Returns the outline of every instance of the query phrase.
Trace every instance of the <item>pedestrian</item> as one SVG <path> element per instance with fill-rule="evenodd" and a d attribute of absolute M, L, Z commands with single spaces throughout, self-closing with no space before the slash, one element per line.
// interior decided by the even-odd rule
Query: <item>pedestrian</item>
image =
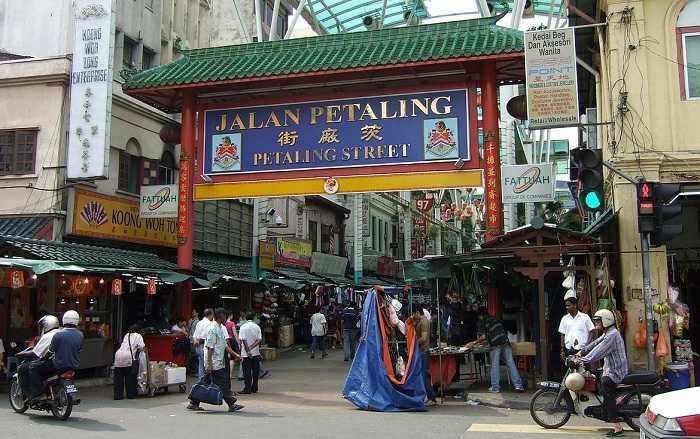
<path fill-rule="evenodd" d="M 563 360 L 568 356 L 577 354 L 582 348 L 593 340 L 595 332 L 595 326 L 588 315 L 578 310 L 577 299 L 574 295 L 565 299 L 565 303 L 567 314 L 562 317 L 558 330 L 561 336 L 561 356 Z"/>
<path fill-rule="evenodd" d="M 234 352 L 240 354 L 240 344 L 238 336 L 238 331 L 236 327 L 236 323 L 234 319 L 234 313 L 231 311 L 227 311 L 228 318 L 225 324 L 226 329 L 229 337 L 229 345 Z M 228 366 L 229 374 L 230 378 L 233 378 L 232 371 L 236 370 L 235 369 L 235 359 L 231 358 Z"/>
<path fill-rule="evenodd" d="M 173 334 L 180 335 L 186 335 L 188 334 L 187 329 L 187 324 L 184 319 L 176 319 L 171 327 L 171 331 Z"/>
<path fill-rule="evenodd" d="M 310 319 L 312 340 L 311 349 L 311 359 L 315 359 L 315 352 L 320 349 L 322 353 L 322 358 L 326 358 L 327 354 L 325 347 L 325 336 L 327 332 L 327 323 L 325 315 L 321 311 L 321 307 L 317 307 L 315 312 Z"/>
<path fill-rule="evenodd" d="M 204 349 L 204 342 L 208 333 L 209 327 L 214 323 L 214 311 L 210 308 L 204 309 L 204 318 L 199 321 L 196 326 L 193 338 L 194 339 L 193 343 L 197 352 L 198 364 L 198 379 L 201 379 L 205 374 Z"/>
<path fill-rule="evenodd" d="M 424 386 L 427 399 L 430 403 L 435 404 L 437 403 L 435 394 L 433 389 L 431 376 L 430 375 L 430 323 L 425 314 L 425 310 L 424 306 L 419 304 L 420 305 L 415 306 L 413 311 L 412 320 L 418 340 L 421 353 L 421 357 L 423 369 Z"/>
<path fill-rule="evenodd" d="M 243 406 L 236 404 L 236 399 L 231 392 L 230 379 L 226 376 L 225 359 L 225 353 L 227 352 L 232 356 L 238 355 L 231 350 L 226 341 L 226 329 L 224 325 L 227 316 L 226 311 L 222 308 L 217 308 L 215 312 L 215 324 L 208 325 L 208 331 L 203 345 L 206 351 L 205 358 L 205 362 L 206 375 L 201 378 L 197 383 L 204 385 L 211 383 L 217 386 L 222 391 L 224 400 L 229 407 L 229 412 L 234 412 L 243 408 Z M 190 395 L 190 404 L 186 407 L 191 410 L 202 410 L 200 406 L 200 401 L 193 399 Z"/>
<path fill-rule="evenodd" d="M 337 312 L 335 305 L 331 303 L 327 310 L 326 316 L 327 324 L 328 328 L 327 337 L 330 343 L 330 349 L 334 350 L 338 341 L 337 333 L 339 326 Z"/>
<path fill-rule="evenodd" d="M 500 393 L 500 361 L 503 357 L 507 367 L 511 382 L 517 392 L 523 392 L 524 390 L 522 381 L 513 358 L 512 349 L 502 322 L 493 316 L 487 315 L 489 314 L 483 309 L 478 318 L 479 320 L 479 336 L 478 340 L 482 341 L 487 340 L 490 347 L 490 369 L 491 386 L 488 392 L 495 393 Z"/>
<path fill-rule="evenodd" d="M 342 312 L 342 325 L 343 341 L 344 361 L 348 362 L 355 358 L 357 339 L 357 325 L 359 321 L 359 316 L 353 304 L 349 303 Z"/>
<path fill-rule="evenodd" d="M 188 364 L 188 371 L 190 375 L 198 375 L 198 367 L 199 367 L 196 347 L 194 338 L 194 334 L 196 326 L 199 321 L 199 314 L 197 310 L 193 310 L 191 314 L 191 318 L 188 322 L 188 332 L 191 349 L 190 350 L 190 356 Z"/>
<path fill-rule="evenodd" d="M 114 386 L 114 400 L 121 400 L 124 396 L 124 389 L 126 386 L 126 395 L 128 399 L 133 399 L 137 397 L 137 382 L 139 367 L 139 355 L 145 348 L 144 340 L 139 332 L 140 328 L 138 324 L 130 326 L 123 338 L 122 344 L 115 354 L 113 388 Z"/>
<path fill-rule="evenodd" d="M 254 321 L 254 314 L 250 313 L 246 317 L 246 321 L 241 327 L 239 333 L 239 337 L 241 344 L 241 355 L 244 379 L 244 388 L 242 394 L 258 393 L 258 383 L 260 372 L 260 362 L 261 358 L 260 351 L 260 345 L 262 341 L 262 332 L 260 328 Z"/>

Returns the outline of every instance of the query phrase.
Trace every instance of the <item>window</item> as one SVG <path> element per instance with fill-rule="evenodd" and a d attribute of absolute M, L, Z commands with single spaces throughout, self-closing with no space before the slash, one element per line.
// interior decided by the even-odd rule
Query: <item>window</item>
<path fill-rule="evenodd" d="M 381 252 L 383 251 L 383 241 L 382 232 L 383 230 L 382 225 L 383 221 L 380 219 L 378 219 L 377 224 L 378 225 L 377 230 L 378 249 L 380 253 Z"/>
<path fill-rule="evenodd" d="M 154 67 L 155 67 L 155 52 L 145 47 L 144 47 L 143 51 L 142 60 L 142 69 L 148 69 Z"/>
<path fill-rule="evenodd" d="M 312 246 L 312 251 L 318 251 L 318 223 L 314 221 L 309 221 L 309 240 L 311 240 Z"/>
<path fill-rule="evenodd" d="M 376 217 L 372 216 L 374 217 L 371 217 L 371 248 L 374 250 L 378 249 L 377 248 L 377 240 L 376 221 Z"/>
<path fill-rule="evenodd" d="M 142 158 L 125 152 L 120 152 L 119 163 L 119 169 L 118 188 L 119 190 L 133 194 L 138 194 L 140 189 L 140 177 L 139 175 L 142 168 Z"/>
<path fill-rule="evenodd" d="M 568 156 L 569 150 L 569 140 L 551 140 L 550 154 L 567 154 Z"/>
<path fill-rule="evenodd" d="M 331 253 L 332 228 L 332 225 L 327 225 L 321 224 L 321 253 Z"/>
<path fill-rule="evenodd" d="M 137 47 L 137 43 L 129 38 L 125 36 L 124 38 L 123 51 L 123 67 L 126 69 L 132 69 L 136 67 L 135 58 Z"/>
<path fill-rule="evenodd" d="M 384 243 L 383 245 L 385 253 L 387 252 L 388 248 L 389 237 L 388 222 L 385 221 L 384 224 L 384 233 L 383 235 Z"/>
<path fill-rule="evenodd" d="M 162 185 L 166 185 L 175 184 L 175 177 L 176 171 L 175 160 L 173 154 L 169 151 L 165 151 L 162 156 L 158 168 L 158 184 Z"/>
<path fill-rule="evenodd" d="M 677 42 L 679 71 L 681 80 L 681 94 L 684 99 L 700 99 L 700 0 L 689 0 L 679 15 L 677 22 Z"/>
<path fill-rule="evenodd" d="M 8 130 L 6 131 L 0 131 L 0 175 L 10 175 L 33 174 L 35 171 L 35 157 L 37 134 L 37 130 Z"/>
<path fill-rule="evenodd" d="M 568 160 L 558 160 L 554 161 L 555 174 L 558 175 L 568 175 Z"/>

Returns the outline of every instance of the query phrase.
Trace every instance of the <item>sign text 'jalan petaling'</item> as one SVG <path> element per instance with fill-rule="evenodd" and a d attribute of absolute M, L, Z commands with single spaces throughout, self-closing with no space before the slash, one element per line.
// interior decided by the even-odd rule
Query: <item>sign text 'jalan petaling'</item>
<path fill-rule="evenodd" d="M 469 158 L 469 134 L 466 90 L 458 90 L 327 101 L 207 111 L 205 121 L 204 174 L 215 174 L 329 168 L 434 162 Z"/>

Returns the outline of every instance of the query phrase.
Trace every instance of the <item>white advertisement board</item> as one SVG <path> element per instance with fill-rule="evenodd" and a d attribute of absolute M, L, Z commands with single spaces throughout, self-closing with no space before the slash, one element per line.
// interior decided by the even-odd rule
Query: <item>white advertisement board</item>
<path fill-rule="evenodd" d="M 529 31 L 525 33 L 525 51 L 527 102 L 529 129 L 537 129 L 577 125 L 579 123 L 576 63 L 576 54 L 573 28 L 563 28 L 565 29 Z"/>
<path fill-rule="evenodd" d="M 141 218 L 176 218 L 178 215 L 178 185 L 154 185 L 150 186 L 142 186 L 140 197 L 140 214 Z"/>
<path fill-rule="evenodd" d="M 505 165 L 501 167 L 502 201 L 505 204 L 536 202 L 547 202 L 554 201 L 555 183 L 555 179 L 552 162 L 543 164 L 529 165 Z"/>
<path fill-rule="evenodd" d="M 71 79 L 70 124 L 67 164 L 67 177 L 71 179 L 86 179 L 107 178 L 109 165 L 110 125 L 111 114 L 114 28 L 113 0 L 74 0 L 74 42 Z"/>

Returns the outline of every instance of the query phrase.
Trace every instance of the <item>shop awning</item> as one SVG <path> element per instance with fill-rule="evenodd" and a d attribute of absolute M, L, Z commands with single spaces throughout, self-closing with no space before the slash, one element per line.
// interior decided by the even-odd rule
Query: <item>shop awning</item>
<path fill-rule="evenodd" d="M 252 264 L 250 259 L 219 256 L 195 254 L 193 262 L 194 266 L 207 272 L 207 280 L 213 283 L 223 278 L 228 277 L 237 281 L 251 283 L 258 283 L 259 281 L 252 276 Z"/>
<path fill-rule="evenodd" d="M 75 272 L 82 272 L 86 271 L 84 267 L 77 266 L 69 262 L 25 259 L 19 258 L 0 258 L 0 266 L 22 269 L 31 271 L 38 275 L 41 275 L 52 271 Z"/>
<path fill-rule="evenodd" d="M 324 278 L 329 282 L 334 284 L 340 287 L 348 286 L 353 284 L 353 281 L 347 277 L 336 274 L 318 273 L 315 274 Z"/>
<path fill-rule="evenodd" d="M 35 216 L 31 217 L 16 217 L 0 218 L 0 235 L 21 237 L 33 239 L 51 239 L 53 224 L 53 218 L 46 216 Z"/>
<path fill-rule="evenodd" d="M 394 286 L 394 285 L 373 275 L 368 275 L 364 274 L 362 278 L 362 282 L 360 286 L 365 286 L 369 287 L 377 285 L 382 286 Z"/>
<path fill-rule="evenodd" d="M 402 265 L 405 279 L 413 281 L 418 280 L 423 280 L 439 278 L 451 278 L 451 266 L 449 258 L 445 257 L 437 257 L 435 258 L 424 258 L 406 261 L 400 261 Z"/>
<path fill-rule="evenodd" d="M 276 267 L 274 271 L 278 274 L 289 279 L 304 283 L 313 284 L 319 284 L 326 285 L 329 283 L 323 278 L 308 272 L 302 269 L 287 267 Z"/>
<path fill-rule="evenodd" d="M 291 279 L 277 278 L 267 278 L 264 280 L 270 283 L 288 288 L 295 290 L 299 290 L 305 287 L 305 284 L 296 281 Z"/>

